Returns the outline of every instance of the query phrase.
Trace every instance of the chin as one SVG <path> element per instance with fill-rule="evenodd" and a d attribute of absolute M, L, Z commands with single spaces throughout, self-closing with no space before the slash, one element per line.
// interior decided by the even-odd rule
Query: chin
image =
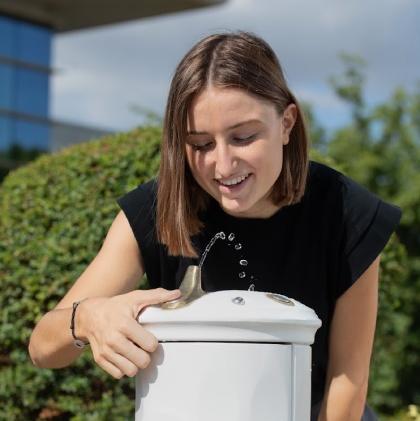
<path fill-rule="evenodd" d="M 219 202 L 224 211 L 235 216 L 246 216 L 250 209 L 250 206 L 241 205 L 232 203 L 227 203 L 222 200 L 223 201 Z"/>

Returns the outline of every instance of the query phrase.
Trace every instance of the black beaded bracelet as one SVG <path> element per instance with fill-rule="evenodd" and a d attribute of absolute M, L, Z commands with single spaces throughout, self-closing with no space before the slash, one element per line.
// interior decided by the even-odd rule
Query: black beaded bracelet
<path fill-rule="evenodd" d="M 74 330 L 75 325 L 74 321 L 76 309 L 79 304 L 82 301 L 77 301 L 73 303 L 73 307 L 71 321 L 70 328 L 72 335 L 74 339 L 74 345 L 79 348 L 83 348 L 87 345 L 89 345 L 89 343 L 87 342 L 85 342 L 80 339 L 76 337 Z"/>

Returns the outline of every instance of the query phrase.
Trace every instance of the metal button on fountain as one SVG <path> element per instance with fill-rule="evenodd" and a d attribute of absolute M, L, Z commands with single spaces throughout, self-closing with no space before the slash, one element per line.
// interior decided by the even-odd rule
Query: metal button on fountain
<path fill-rule="evenodd" d="M 284 295 L 250 290 L 229 290 L 206 293 L 201 286 L 201 272 L 199 266 L 189 266 L 180 287 L 182 294 L 180 298 L 159 306 L 150 306 L 138 316 L 138 321 L 159 339 L 159 346 L 151 356 L 151 364 L 144 370 L 140 370 L 136 377 L 136 421 L 310 421 L 311 349 L 315 334 L 321 323 L 313 310 Z"/>
<path fill-rule="evenodd" d="M 236 297 L 232 299 L 232 302 L 235 304 L 241 305 L 245 304 L 245 300 L 241 297 Z"/>

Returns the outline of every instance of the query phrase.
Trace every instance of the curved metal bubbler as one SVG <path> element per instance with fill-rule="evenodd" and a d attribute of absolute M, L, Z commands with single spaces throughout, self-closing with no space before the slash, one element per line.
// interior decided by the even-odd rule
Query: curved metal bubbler
<path fill-rule="evenodd" d="M 201 282 L 201 267 L 194 265 L 189 265 L 187 269 L 183 279 L 178 289 L 180 289 L 182 295 L 178 298 L 161 304 L 162 309 L 174 309 L 182 307 L 203 296 L 206 292 L 202 289 Z"/>

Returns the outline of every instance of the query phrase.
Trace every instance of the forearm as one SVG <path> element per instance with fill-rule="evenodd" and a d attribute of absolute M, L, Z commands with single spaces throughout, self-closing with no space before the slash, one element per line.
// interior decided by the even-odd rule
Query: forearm
<path fill-rule="evenodd" d="M 333 378 L 330 382 L 325 393 L 319 416 L 317 421 L 360 421 L 363 413 L 366 399 L 367 389 L 367 381 L 360 385 L 352 383 L 348 377 L 344 375 Z"/>
<path fill-rule="evenodd" d="M 73 343 L 73 338 L 70 328 L 70 324 L 72 312 L 72 308 L 67 308 L 53 310 L 45 314 L 38 323 L 34 329 L 30 338 L 29 347 L 29 354 L 34 365 L 40 368 L 60 368 L 68 366 L 81 354 L 82 350 L 76 347 Z M 82 325 L 79 318 L 81 307 L 83 303 L 77 307 L 75 320 L 76 328 L 76 335 L 83 339 Z"/>

